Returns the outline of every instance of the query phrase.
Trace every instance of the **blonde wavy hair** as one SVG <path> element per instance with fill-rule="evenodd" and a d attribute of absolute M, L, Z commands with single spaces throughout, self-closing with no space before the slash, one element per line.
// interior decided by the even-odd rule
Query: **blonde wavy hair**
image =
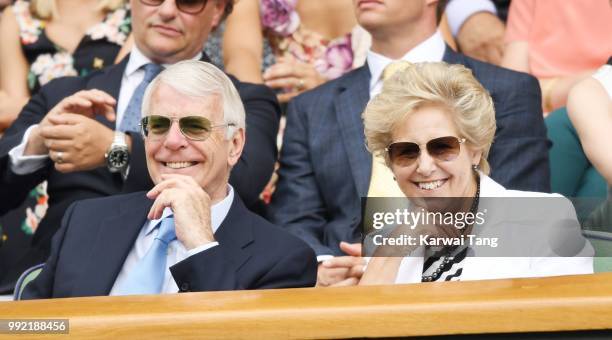
<path fill-rule="evenodd" d="M 39 19 L 46 20 L 50 20 L 59 16 L 57 6 L 56 0 L 31 0 L 30 5 L 30 11 L 32 15 Z M 99 0 L 95 10 L 99 10 L 105 12 L 109 12 L 114 10 L 124 5 L 127 2 L 124 0 Z"/>
<path fill-rule="evenodd" d="M 384 82 L 382 92 L 369 102 L 362 116 L 364 121 L 365 134 L 368 148 L 371 153 L 383 156 L 389 166 L 389 159 L 385 148 L 393 142 L 392 133 L 398 124 L 402 123 L 407 116 L 425 106 L 434 106 L 439 107 L 448 112 L 461 137 L 466 139 L 467 144 L 475 151 L 481 151 L 482 155 L 479 165 L 482 172 L 488 174 L 490 169 L 487 159 L 494 136 L 496 128 L 494 105 L 491 97 L 488 92 L 475 78 L 470 70 L 461 65 L 452 65 L 441 62 L 416 64 L 396 73 Z"/>

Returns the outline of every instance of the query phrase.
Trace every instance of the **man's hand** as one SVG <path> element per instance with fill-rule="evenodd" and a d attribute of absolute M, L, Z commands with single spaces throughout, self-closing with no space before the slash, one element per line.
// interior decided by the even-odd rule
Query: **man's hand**
<path fill-rule="evenodd" d="M 44 145 L 49 151 L 49 156 L 55 163 L 55 169 L 60 172 L 67 173 L 77 171 L 83 171 L 93 169 L 105 164 L 105 153 L 112 142 L 114 137 L 114 131 L 95 120 L 78 114 L 70 114 L 66 113 L 49 117 L 50 126 L 45 126 L 40 129 L 40 135 L 44 140 Z"/>
<path fill-rule="evenodd" d="M 98 124 L 96 125 L 88 125 L 88 128 L 93 128 L 104 127 L 107 131 L 109 129 L 98 123 L 93 120 L 94 116 L 102 114 L 110 121 L 115 121 L 115 116 L 114 106 L 116 102 L 114 98 L 103 91 L 95 90 L 89 90 L 85 91 L 81 91 L 64 99 L 55 106 L 31 132 L 24 153 L 26 155 L 40 155 L 49 154 L 52 160 L 57 161 L 57 152 L 62 152 L 61 157 L 63 162 L 65 157 L 63 151 L 59 150 L 50 150 L 48 144 L 54 145 L 54 141 L 48 142 L 47 138 L 54 138 L 43 136 L 43 130 L 48 135 L 49 132 L 44 129 L 57 126 L 66 120 L 76 124 L 76 119 L 60 119 L 59 116 L 67 114 L 73 114 L 80 115 Z M 64 140 L 82 137 L 82 131 L 73 131 L 69 128 L 74 124 L 68 124 L 61 131 L 61 139 Z M 69 171 L 84 170 L 93 165 L 90 164 L 80 164 L 79 160 L 76 155 L 72 155 L 72 165 L 75 169 Z M 98 144 L 109 142 L 103 146 L 107 149 L 112 142 L 112 134 L 110 140 L 93 140 Z M 99 131 L 90 130 L 89 133 L 99 138 L 102 133 Z M 83 146 L 86 141 L 80 140 L 74 140 L 73 144 Z M 105 149 L 101 155 L 103 160 Z M 100 155 L 96 155 L 99 159 Z"/>
<path fill-rule="evenodd" d="M 476 59 L 497 65 L 501 64 L 504 48 L 503 40 L 505 31 L 504 23 L 494 14 L 487 12 L 479 12 L 469 17 L 460 28 L 456 38 L 460 49 L 462 53 Z"/>
<path fill-rule="evenodd" d="M 340 248 L 349 256 L 342 256 L 323 261 L 318 267 L 317 278 L 317 286 L 321 287 L 332 286 L 356 285 L 363 274 L 366 262 L 361 256 L 361 243 L 350 244 L 345 242 L 340 242 Z"/>
<path fill-rule="evenodd" d="M 155 200 L 148 214 L 148 219 L 157 219 L 161 218 L 164 208 L 170 207 L 173 212 L 177 239 L 189 250 L 193 249 L 208 243 L 215 241 L 211 223 L 211 200 L 209 196 L 192 177 L 183 175 L 171 174 L 161 175 L 162 181 L 147 193 L 147 197 Z"/>
<path fill-rule="evenodd" d="M 293 58 L 282 57 L 277 59 L 277 63 L 273 65 L 264 72 L 263 76 L 265 84 L 274 89 L 284 89 L 284 93 L 278 95 L 278 100 L 282 103 L 287 102 L 291 99 L 304 91 L 311 89 L 327 81 L 322 75 L 320 75 L 313 65 L 301 62 Z"/>

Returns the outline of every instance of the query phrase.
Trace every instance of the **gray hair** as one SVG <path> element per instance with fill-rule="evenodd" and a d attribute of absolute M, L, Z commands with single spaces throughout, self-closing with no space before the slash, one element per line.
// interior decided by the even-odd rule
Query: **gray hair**
<path fill-rule="evenodd" d="M 230 139 L 239 128 L 245 129 L 245 110 L 241 99 L 235 87 L 230 79 L 226 74 L 210 63 L 192 60 L 187 60 L 179 62 L 168 67 L 157 76 L 148 86 L 145 91 L 142 104 L 142 113 L 144 117 L 150 108 L 151 95 L 160 83 L 167 85 L 184 95 L 194 97 L 200 97 L 212 95 L 220 95 L 223 107 L 224 124 L 234 124 L 234 127 L 228 126 L 226 134 L 226 139 Z"/>

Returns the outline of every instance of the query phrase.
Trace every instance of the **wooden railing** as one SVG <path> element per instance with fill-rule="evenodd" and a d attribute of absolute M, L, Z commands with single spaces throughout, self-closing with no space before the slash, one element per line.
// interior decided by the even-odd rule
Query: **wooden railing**
<path fill-rule="evenodd" d="M 468 334 L 612 329 L 612 272 L 600 274 L 543 278 L 417 284 L 409 285 L 350 287 L 195 293 L 151 296 L 99 297 L 10 302 L 0 302 L 0 319 L 46 318 L 69 319 L 69 334 L 77 338 L 180 338 L 244 338 L 248 339 L 381 337 Z"/>

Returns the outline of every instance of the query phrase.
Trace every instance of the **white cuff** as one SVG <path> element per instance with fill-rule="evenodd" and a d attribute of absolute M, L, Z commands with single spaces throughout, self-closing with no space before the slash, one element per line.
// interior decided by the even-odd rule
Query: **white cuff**
<path fill-rule="evenodd" d="M 497 13 L 494 3 L 490 0 L 451 0 L 448 4 L 445 10 L 452 35 L 456 37 L 460 29 L 466 20 L 474 14 L 480 12 L 489 12 L 496 15 Z"/>
<path fill-rule="evenodd" d="M 215 241 L 216 242 L 211 242 L 195 248 L 188 251 L 187 256 L 188 257 L 192 256 L 199 253 L 209 249 L 215 246 L 219 245 L 219 243 Z"/>
<path fill-rule="evenodd" d="M 21 143 L 9 151 L 10 165 L 11 169 L 15 174 L 22 175 L 30 174 L 44 167 L 49 156 L 47 155 L 39 155 L 25 156 L 24 154 L 28 139 L 32 129 L 38 126 L 37 124 L 31 126 L 26 130 L 22 139 Z"/>
<path fill-rule="evenodd" d="M 327 260 L 334 258 L 334 256 L 332 255 L 321 255 L 317 256 L 317 261 L 320 263 Z"/>

